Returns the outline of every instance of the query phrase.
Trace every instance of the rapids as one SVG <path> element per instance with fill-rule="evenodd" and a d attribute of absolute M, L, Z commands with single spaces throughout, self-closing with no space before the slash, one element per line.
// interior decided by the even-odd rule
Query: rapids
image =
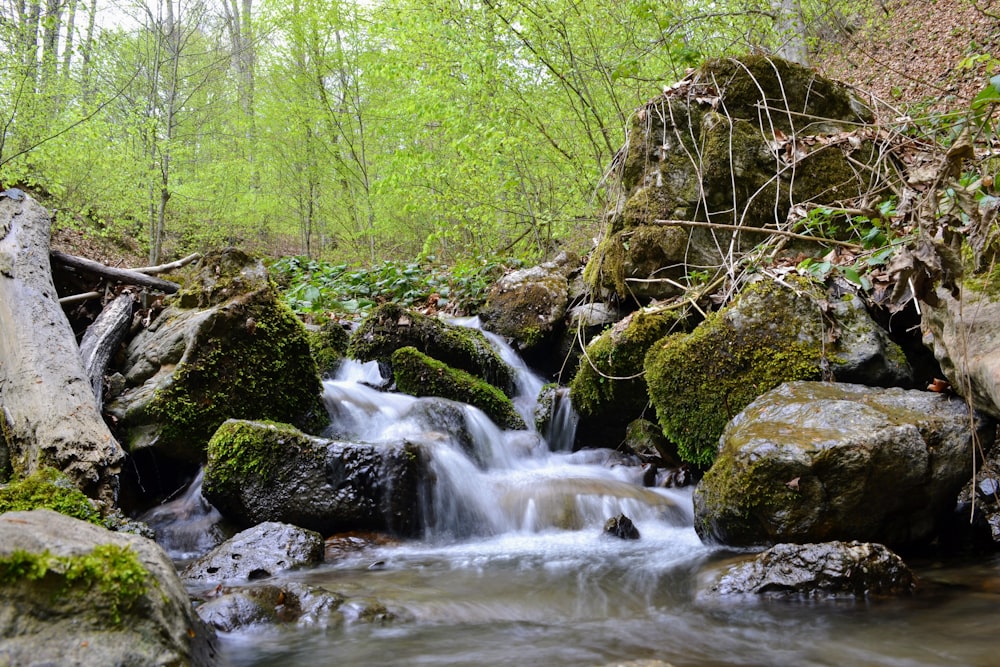
<path fill-rule="evenodd" d="M 377 364 L 347 361 L 336 378 L 325 382 L 325 400 L 332 419 L 327 436 L 369 442 L 412 440 L 429 448 L 434 486 L 424 515 L 429 517 L 422 539 L 366 548 L 315 569 L 282 575 L 282 580 L 313 584 L 349 596 L 343 622 L 299 627 L 255 627 L 222 636 L 226 657 L 233 666 L 363 665 L 481 667 L 485 665 L 585 667 L 654 659 L 680 666 L 755 665 L 914 665 L 997 665 L 995 633 L 1000 621 L 1000 560 L 963 568 L 929 563 L 915 568 L 923 581 L 922 592 L 912 598 L 855 602 L 784 602 L 712 598 L 704 594 L 714 573 L 736 554 L 702 544 L 692 527 L 691 491 L 643 488 L 641 468 L 610 450 L 571 452 L 575 422 L 567 397 L 560 398 L 550 432 L 500 431 L 481 411 L 463 404 L 382 392 Z M 182 496 L 147 515 L 164 547 L 179 561 L 211 547 L 208 527 L 219 519 L 201 497 L 197 482 Z M 502 341 L 491 339 L 518 374 L 516 408 L 533 425 L 534 400 L 543 384 Z M 641 532 L 640 540 L 626 541 L 602 535 L 603 521 L 621 512 L 630 517 Z M 384 623 L 352 622 L 352 606 L 369 599 L 380 601 L 396 618 Z"/>

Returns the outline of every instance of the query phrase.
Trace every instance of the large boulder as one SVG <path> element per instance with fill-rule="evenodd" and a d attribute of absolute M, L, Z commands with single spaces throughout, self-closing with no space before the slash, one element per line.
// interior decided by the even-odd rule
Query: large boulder
<path fill-rule="evenodd" d="M 869 144 L 851 145 L 842 135 L 872 117 L 852 96 L 848 90 L 816 74 L 813 70 L 772 57 L 751 56 L 710 61 L 634 114 L 627 141 L 615 163 L 623 201 L 586 267 L 585 277 L 592 286 L 641 300 L 672 297 L 682 291 L 691 267 L 719 267 L 732 250 L 746 249 L 761 240 L 761 236 L 677 225 L 669 221 L 701 221 L 753 227 L 784 223 L 793 203 L 827 203 L 848 200 L 870 190 L 869 175 L 854 168 L 852 160 L 864 161 L 873 153 Z M 815 137 L 816 141 L 800 141 L 807 136 Z"/>
<path fill-rule="evenodd" d="M 695 528 L 703 540 L 735 546 L 745 546 L 849 540 L 880 542 L 895 548 L 914 546 L 930 541 L 954 508 L 957 494 L 972 472 L 974 438 L 985 447 L 992 445 L 994 423 L 971 413 L 963 401 L 932 392 L 874 388 L 858 385 L 816 382 L 787 383 L 755 400 L 730 422 L 721 438 L 719 456 L 695 490 Z"/>
<path fill-rule="evenodd" d="M 830 379 L 864 384 L 896 386 L 909 384 L 912 372 L 902 351 L 872 319 L 857 297 L 835 300 L 807 280 L 789 278 L 782 282 L 762 280 L 747 287 L 733 304 L 709 317 L 691 333 L 670 336 L 653 345 L 645 360 L 646 382 L 659 421 L 667 437 L 677 444 L 682 459 L 706 468 L 715 458 L 719 438 L 727 422 L 758 396 L 786 381 Z"/>
<path fill-rule="evenodd" d="M 575 375 L 569 384 L 571 403 L 580 416 L 577 438 L 579 446 L 614 447 L 623 440 L 628 423 L 642 415 L 649 401 L 649 396 L 643 370 L 644 359 L 653 344 L 672 332 L 684 330 L 684 323 L 675 310 L 660 310 L 650 308 L 637 310 L 591 341 L 586 347 Z"/>
<path fill-rule="evenodd" d="M 167 555 L 153 541 L 134 535 L 116 533 L 45 509 L 28 512 L 10 512 L 0 516 L 0 586 L 4 602 L 0 607 L 0 661 L 13 665 L 70 665 L 102 667 L 109 665 L 216 665 L 218 660 L 215 635 L 195 616 L 188 596 Z"/>
<path fill-rule="evenodd" d="M 392 377 L 392 354 L 399 348 L 410 347 L 453 368 L 459 369 L 483 379 L 511 396 L 515 390 L 513 370 L 490 345 L 484 334 L 476 329 L 455 325 L 403 308 L 397 304 L 386 303 L 367 317 L 352 335 L 347 352 L 348 356 L 365 362 L 377 359 L 384 377 Z"/>
<path fill-rule="evenodd" d="M 128 346 L 122 370 L 128 387 L 109 407 L 131 452 L 150 447 L 167 458 L 196 464 L 204 461 L 206 444 L 220 424 L 228 418 L 272 419 L 287 422 L 309 431 L 320 431 L 329 421 L 321 400 L 321 385 L 303 325 L 281 301 L 261 262 L 234 250 L 203 257 L 189 283 L 147 329 L 139 333 Z"/>
<path fill-rule="evenodd" d="M 880 544 L 836 541 L 816 544 L 779 544 L 745 562 L 727 570 L 709 592 L 718 595 L 752 594 L 776 597 L 816 598 L 845 597 L 862 598 L 912 593 L 916 587 L 915 577 L 899 556 Z"/>
<path fill-rule="evenodd" d="M 419 446 L 406 443 L 386 444 L 366 444 L 335 441 L 308 436 L 288 425 L 237 420 L 230 420 L 223 424 L 209 442 L 203 494 L 224 516 L 245 527 L 269 521 L 288 523 L 326 535 L 349 530 L 384 530 L 405 535 L 414 535 L 421 526 L 420 480 L 426 460 Z"/>
<path fill-rule="evenodd" d="M 568 275 L 578 268 L 579 259 L 566 253 L 561 253 L 556 259 L 534 267 L 514 271 L 503 276 L 491 287 L 486 302 L 479 313 L 484 328 L 512 340 L 523 355 L 553 342 L 562 331 L 569 298 Z"/>
<path fill-rule="evenodd" d="M 288 524 L 273 522 L 265 522 L 252 527 L 237 534 L 187 566 L 180 576 L 190 585 L 211 585 L 261 579 L 295 568 L 317 565 L 324 557 L 324 538 L 318 533 Z"/>

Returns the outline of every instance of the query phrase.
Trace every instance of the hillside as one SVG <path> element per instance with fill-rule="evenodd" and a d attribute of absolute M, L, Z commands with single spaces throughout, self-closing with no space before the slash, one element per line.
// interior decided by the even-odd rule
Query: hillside
<path fill-rule="evenodd" d="M 990 60 L 1000 53 L 1000 2 L 992 0 L 891 0 L 884 3 L 885 13 L 879 11 L 871 24 L 851 33 L 842 33 L 839 40 L 828 42 L 815 59 L 817 69 L 824 74 L 851 84 L 905 113 L 924 111 L 949 111 L 965 108 L 973 97 L 984 87 L 986 79 L 997 72 L 991 70 Z"/>

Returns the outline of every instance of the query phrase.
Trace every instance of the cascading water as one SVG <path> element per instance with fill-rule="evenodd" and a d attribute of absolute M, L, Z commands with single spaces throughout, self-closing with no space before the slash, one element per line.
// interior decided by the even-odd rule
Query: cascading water
<path fill-rule="evenodd" d="M 691 526 L 690 491 L 642 488 L 640 470 L 603 451 L 572 452 L 572 410 L 557 395 L 552 430 L 502 432 L 477 409 L 458 403 L 382 392 L 378 365 L 346 362 L 336 379 L 325 382 L 325 399 L 332 418 L 328 436 L 375 442 L 420 442 L 431 454 L 433 486 L 426 514 L 430 518 L 423 539 L 368 548 L 313 569 L 282 575 L 284 579 L 323 587 L 357 600 L 378 599 L 396 618 L 390 622 L 256 627 L 223 635 L 224 656 L 233 667 L 344 665 L 480 667 L 485 664 L 548 667 L 599 667 L 631 661 L 659 660 L 677 667 L 840 665 L 930 667 L 944 664 L 995 665 L 995 629 L 1000 617 L 995 593 L 1000 586 L 973 591 L 965 581 L 1000 581 L 1000 559 L 971 571 L 919 571 L 931 593 L 920 598 L 845 604 L 792 604 L 703 599 L 706 575 L 727 553 L 702 545 Z M 205 547 L 185 540 L 196 530 L 180 530 L 170 523 L 199 525 L 212 512 L 193 485 L 184 496 L 155 511 L 159 535 L 175 542 L 175 558 Z M 510 350 L 502 347 L 505 359 L 517 369 L 519 394 L 514 403 L 529 425 L 540 383 Z M 618 540 L 601 534 L 604 520 L 621 512 L 632 518 L 642 535 L 638 540 Z M 933 577 L 949 583 L 934 590 Z"/>

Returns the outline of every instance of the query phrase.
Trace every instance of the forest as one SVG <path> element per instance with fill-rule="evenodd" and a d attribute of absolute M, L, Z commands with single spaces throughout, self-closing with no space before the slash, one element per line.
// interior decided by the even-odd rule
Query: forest
<path fill-rule="evenodd" d="M 55 224 L 130 244 L 152 264 L 209 246 L 239 245 L 272 256 L 294 255 L 367 267 L 387 260 L 433 260 L 454 265 L 499 257 L 542 258 L 561 246 L 585 253 L 599 233 L 602 215 L 615 196 L 605 179 L 634 110 L 706 58 L 751 52 L 774 53 L 806 64 L 824 41 L 859 29 L 884 11 L 883 2 L 831 0 L 623 0 L 4 0 L 0 5 L 0 186 L 27 189 L 55 211 Z"/>

